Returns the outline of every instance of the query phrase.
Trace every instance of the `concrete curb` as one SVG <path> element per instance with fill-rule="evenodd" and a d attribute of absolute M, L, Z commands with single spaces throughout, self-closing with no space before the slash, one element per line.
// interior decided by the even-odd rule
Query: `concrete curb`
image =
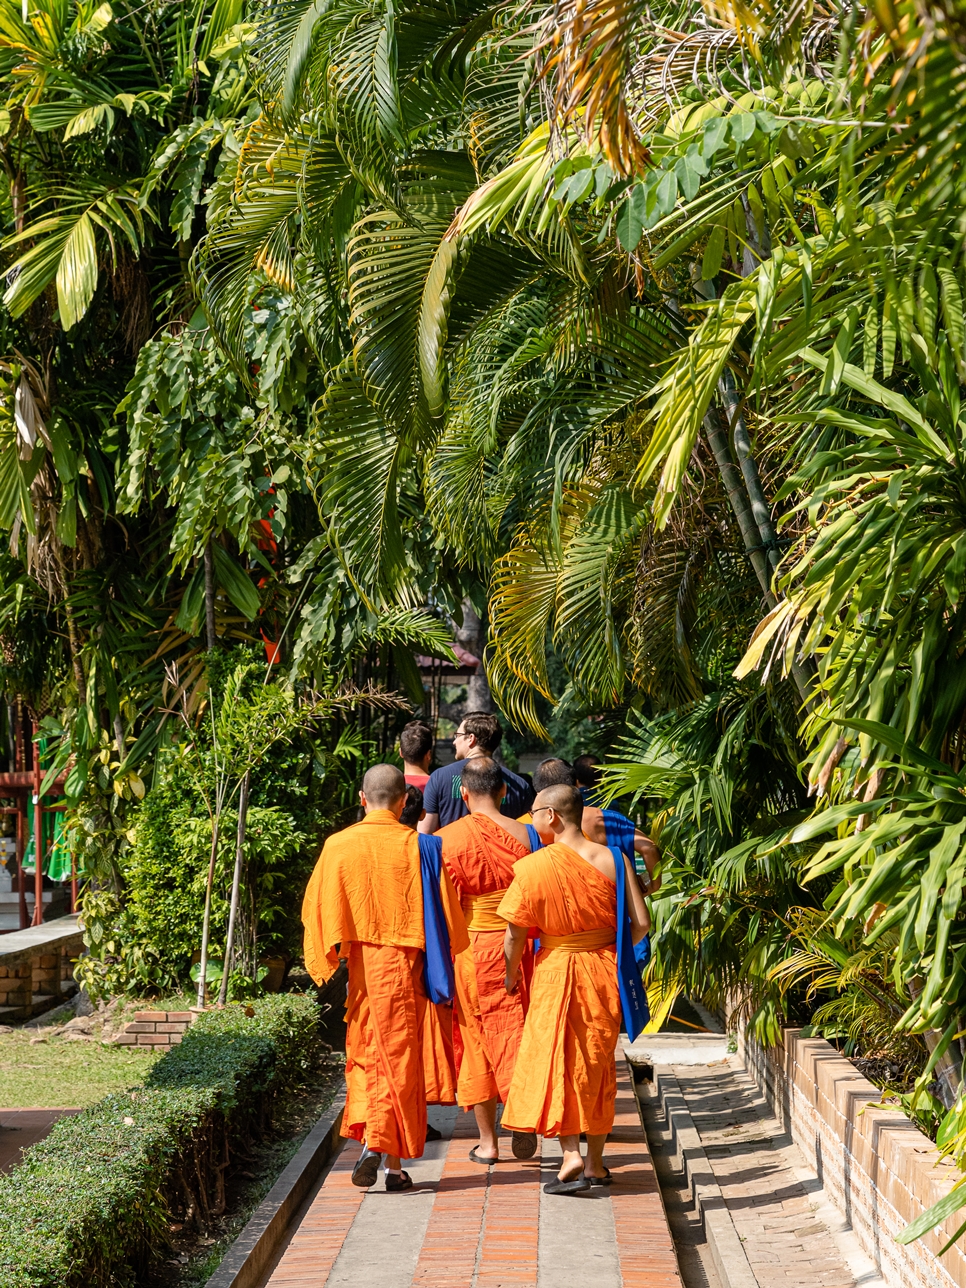
<path fill-rule="evenodd" d="M 218 1268 L 207 1282 L 206 1288 L 255 1288 L 272 1260 L 295 1214 L 328 1165 L 334 1160 L 341 1146 L 339 1135 L 345 1103 L 344 1086 L 326 1113 L 321 1117 L 237 1238 L 230 1246 Z"/>
<path fill-rule="evenodd" d="M 684 1174 L 691 1191 L 696 1210 L 700 1213 L 712 1258 L 725 1288 L 759 1288 L 759 1283 L 751 1267 L 712 1169 L 676 1078 L 669 1070 L 657 1068 L 654 1080 L 657 1104 L 665 1112 L 673 1146 L 673 1162 Z"/>
<path fill-rule="evenodd" d="M 625 1052 L 625 1066 L 638 1112 L 640 1128 L 650 1159 L 653 1176 L 666 1228 L 670 1237 L 680 1284 L 684 1283 L 677 1246 L 671 1233 L 670 1223 L 668 1219 L 664 1197 L 658 1178 L 657 1170 L 648 1136 L 643 1106 L 637 1091 L 637 1086 L 635 1078 L 635 1066 Z"/>

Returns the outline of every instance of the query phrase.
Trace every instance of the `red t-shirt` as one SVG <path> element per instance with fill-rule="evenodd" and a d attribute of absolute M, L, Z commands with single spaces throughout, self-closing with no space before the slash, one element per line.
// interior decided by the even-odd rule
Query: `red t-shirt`
<path fill-rule="evenodd" d="M 424 773 L 405 774 L 405 781 L 407 785 L 414 786 L 422 790 L 424 789 L 426 784 L 429 780 L 429 775 Z"/>

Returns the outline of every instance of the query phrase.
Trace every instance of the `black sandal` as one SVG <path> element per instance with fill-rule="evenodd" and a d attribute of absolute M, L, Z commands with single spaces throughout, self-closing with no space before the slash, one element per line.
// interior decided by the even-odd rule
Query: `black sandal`
<path fill-rule="evenodd" d="M 478 1152 L 479 1146 L 474 1146 L 470 1151 L 468 1156 L 470 1160 L 481 1165 L 490 1166 L 509 1160 L 498 1158 L 486 1158 L 479 1155 Z"/>
<path fill-rule="evenodd" d="M 402 1192 L 413 1188 L 413 1181 L 409 1174 L 402 1170 L 398 1176 L 392 1173 L 386 1173 L 385 1186 L 387 1192 Z"/>
<path fill-rule="evenodd" d="M 533 1157 L 537 1149 L 537 1134 L 513 1131 L 511 1135 L 511 1148 L 514 1157 L 519 1160 L 526 1160 Z"/>
<path fill-rule="evenodd" d="M 351 1176 L 352 1185 L 362 1188 L 371 1188 L 376 1182 L 382 1157 L 381 1153 L 365 1148 L 353 1168 Z"/>
<path fill-rule="evenodd" d="M 576 1177 L 565 1181 L 557 1179 L 544 1185 L 543 1190 L 547 1195 L 575 1195 L 591 1190 L 591 1181 L 582 1173 Z"/>
<path fill-rule="evenodd" d="M 604 1167 L 604 1176 L 600 1177 L 590 1175 L 588 1178 L 592 1187 L 603 1187 L 612 1185 L 612 1177 L 610 1169 Z"/>

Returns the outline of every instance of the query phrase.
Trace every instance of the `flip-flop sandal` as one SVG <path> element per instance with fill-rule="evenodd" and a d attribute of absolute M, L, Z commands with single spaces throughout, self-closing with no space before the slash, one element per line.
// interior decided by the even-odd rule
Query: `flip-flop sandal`
<path fill-rule="evenodd" d="M 582 1173 L 577 1177 L 564 1181 L 557 1179 L 544 1185 L 543 1190 L 547 1195 L 575 1195 L 591 1190 L 591 1181 Z"/>
<path fill-rule="evenodd" d="M 505 1160 L 498 1157 L 492 1159 L 483 1157 L 478 1154 L 478 1146 L 471 1148 L 468 1156 L 470 1160 L 484 1166 L 491 1166 L 509 1160 Z"/>
<path fill-rule="evenodd" d="M 402 1192 L 413 1188 L 413 1180 L 407 1172 L 402 1171 L 399 1176 L 387 1173 L 385 1182 L 386 1192 Z"/>
<path fill-rule="evenodd" d="M 611 1186 L 613 1178 L 609 1169 L 605 1167 L 604 1172 L 604 1176 L 600 1177 L 590 1175 L 589 1179 L 592 1187 L 600 1187 Z"/>
<path fill-rule="evenodd" d="M 537 1133 L 511 1132 L 511 1149 L 514 1157 L 519 1160 L 526 1160 L 533 1157 L 537 1149 Z"/>
<path fill-rule="evenodd" d="M 365 1149 L 352 1170 L 351 1179 L 352 1184 L 361 1188 L 371 1188 L 376 1182 L 382 1157 L 380 1153 Z"/>

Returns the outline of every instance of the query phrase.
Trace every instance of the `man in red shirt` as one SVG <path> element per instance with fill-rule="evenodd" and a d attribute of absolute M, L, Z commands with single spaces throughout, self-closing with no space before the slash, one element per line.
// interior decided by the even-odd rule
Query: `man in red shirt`
<path fill-rule="evenodd" d="M 415 720 L 408 723 L 401 732 L 399 740 L 400 753 L 404 763 L 404 774 L 407 785 L 423 790 L 429 778 L 429 767 L 432 757 L 434 740 L 431 728 L 423 720 Z"/>

